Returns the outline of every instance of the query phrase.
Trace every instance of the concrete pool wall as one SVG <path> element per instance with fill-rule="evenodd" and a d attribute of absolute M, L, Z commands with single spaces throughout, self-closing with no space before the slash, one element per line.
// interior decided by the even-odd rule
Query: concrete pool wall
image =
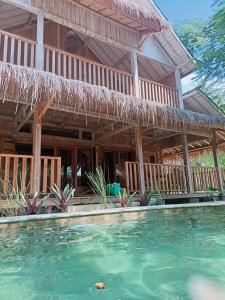
<path fill-rule="evenodd" d="M 225 208 L 225 201 L 214 201 L 216 202 L 199 203 L 187 204 L 154 206 L 144 207 L 120 208 L 104 209 L 86 212 L 74 212 L 51 214 L 45 214 L 33 216 L 4 217 L 0 218 L 0 233 L 10 234 L 9 233 L 23 227 L 32 228 L 30 227 L 49 226 L 70 226 L 86 224 L 101 224 L 103 223 L 112 224 L 125 221 L 133 221 L 141 219 L 148 218 L 153 212 L 156 213 L 170 214 L 181 213 L 185 210 L 208 209 L 212 209 Z"/>

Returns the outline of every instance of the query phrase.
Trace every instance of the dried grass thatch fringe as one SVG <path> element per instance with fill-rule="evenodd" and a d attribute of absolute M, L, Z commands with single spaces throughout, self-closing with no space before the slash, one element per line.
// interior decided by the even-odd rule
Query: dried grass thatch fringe
<path fill-rule="evenodd" d="M 224 118 L 216 118 L 193 112 L 164 106 L 153 102 L 143 100 L 116 92 L 108 90 L 107 88 L 96 86 L 76 80 L 71 80 L 49 73 L 25 67 L 17 66 L 9 64 L 0 63 L 0 91 L 4 99 L 8 98 L 17 101 L 29 103 L 32 105 L 39 101 L 47 102 L 50 99 L 54 99 L 53 103 L 54 107 L 61 108 L 69 112 L 76 113 L 95 113 L 99 118 L 104 115 L 109 117 L 112 116 L 125 123 L 128 122 L 138 123 L 143 126 L 151 126 L 178 129 L 185 127 L 189 129 L 193 129 L 205 127 L 225 129 L 225 122 Z"/>
<path fill-rule="evenodd" d="M 107 4 L 107 6 L 112 8 L 118 12 L 119 13 L 127 12 L 127 11 L 132 15 L 137 16 L 135 17 L 139 18 L 143 16 L 147 21 L 149 19 L 159 23 L 161 27 L 162 31 L 167 29 L 171 27 L 170 26 L 168 22 L 160 16 L 157 13 L 151 1 L 152 0 L 104 0 Z"/>

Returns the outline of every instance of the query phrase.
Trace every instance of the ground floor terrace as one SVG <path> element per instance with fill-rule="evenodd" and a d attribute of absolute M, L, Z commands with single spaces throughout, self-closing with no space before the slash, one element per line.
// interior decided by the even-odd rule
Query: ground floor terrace
<path fill-rule="evenodd" d="M 101 166 L 104 172 L 107 184 L 117 182 L 127 189 L 128 193 L 144 193 L 147 189 L 164 195 L 191 194 L 195 192 L 208 192 L 212 190 L 223 190 L 225 178 L 225 170 L 221 169 L 218 152 L 225 140 L 224 125 L 224 120 L 181 109 L 173 108 L 142 100 L 137 97 L 130 97 L 99 87 L 73 80 L 67 80 L 49 73 L 32 70 L 28 68 L 2 64 L 0 70 L 1 97 L 0 110 L 0 160 L 1 194 L 7 194 L 11 187 L 18 187 L 28 193 L 51 193 L 51 187 L 55 184 L 63 188 L 68 182 L 76 188 L 76 196 L 87 195 L 91 192 L 86 174 L 94 170 L 96 166 Z M 214 167 L 210 168 L 191 164 L 191 155 L 202 150 L 212 151 L 214 159 Z"/>

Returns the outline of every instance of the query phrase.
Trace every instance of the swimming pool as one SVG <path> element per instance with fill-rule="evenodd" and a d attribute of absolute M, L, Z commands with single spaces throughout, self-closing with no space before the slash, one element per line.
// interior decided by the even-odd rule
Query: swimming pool
<path fill-rule="evenodd" d="M 191 274 L 202 274 L 218 282 L 225 287 L 225 209 L 200 210 L 199 209 L 168 213 L 157 211 L 149 213 L 149 217 L 142 220 L 112 224 L 63 226 L 27 227 L 19 229 L 8 234 L 0 234 L 0 300 L 51 300 L 72 300 L 77 299 L 81 300 L 98 299 L 106 300 L 179 299 L 188 299 L 186 286 Z M 95 282 L 105 282 L 107 290 L 96 290 Z"/>

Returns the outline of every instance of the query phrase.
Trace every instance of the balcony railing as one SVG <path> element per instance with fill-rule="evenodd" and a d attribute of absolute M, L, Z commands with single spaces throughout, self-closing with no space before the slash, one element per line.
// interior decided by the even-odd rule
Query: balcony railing
<path fill-rule="evenodd" d="M 44 70 L 64 77 L 68 79 L 73 79 L 83 81 L 91 84 L 108 88 L 110 90 L 116 91 L 130 96 L 134 96 L 134 82 L 132 74 L 95 62 L 50 46 L 44 46 Z M 36 42 L 4 31 L 0 29 L 0 61 L 13 64 L 34 68 L 36 59 Z M 167 86 L 142 78 L 139 81 L 140 87 L 140 97 L 144 100 L 159 103 L 166 106 L 178 107 L 178 91 Z"/>
<path fill-rule="evenodd" d="M 36 44 L 34 41 L 20 37 L 16 35 L 0 30 L 0 60 L 6 63 L 9 63 L 34 68 L 35 66 L 35 62 Z"/>
<path fill-rule="evenodd" d="M 175 89 L 166 86 L 162 84 L 156 83 L 152 81 L 143 78 L 139 78 L 139 82 L 141 93 L 141 97 L 142 99 L 150 101 L 159 103 L 166 106 L 177 107 L 179 107 L 178 91 Z"/>

